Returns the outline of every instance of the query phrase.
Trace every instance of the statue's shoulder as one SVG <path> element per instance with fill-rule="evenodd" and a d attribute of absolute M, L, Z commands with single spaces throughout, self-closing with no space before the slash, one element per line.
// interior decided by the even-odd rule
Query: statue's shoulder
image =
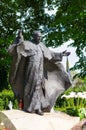
<path fill-rule="evenodd" d="M 26 45 L 31 45 L 32 43 L 32 42 L 28 40 L 24 40 L 23 45 L 28 46 Z"/>
<path fill-rule="evenodd" d="M 23 45 L 25 50 L 30 50 L 28 49 L 34 48 L 34 44 L 30 41 L 29 40 L 25 40 L 23 43 Z"/>
<path fill-rule="evenodd" d="M 42 49 L 43 50 L 47 49 L 48 48 L 44 45 L 46 44 L 43 44 L 41 41 L 39 45 Z"/>
<path fill-rule="evenodd" d="M 45 47 L 46 47 L 44 43 L 40 42 L 39 45 Z"/>
<path fill-rule="evenodd" d="M 49 49 L 50 48 L 47 48 L 45 44 L 41 43 L 39 44 L 43 52 L 45 59 L 46 57 L 49 61 L 52 57 L 51 52 Z"/>

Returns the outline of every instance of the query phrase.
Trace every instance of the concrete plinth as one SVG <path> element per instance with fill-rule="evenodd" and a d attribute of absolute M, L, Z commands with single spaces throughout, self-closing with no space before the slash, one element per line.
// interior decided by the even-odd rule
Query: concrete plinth
<path fill-rule="evenodd" d="M 26 112 L 19 110 L 7 110 L 5 111 L 1 111 L 0 114 L 0 123 L 1 121 L 4 122 L 5 126 L 9 128 L 11 129 L 9 130 L 71 130 L 72 127 L 77 124 L 80 120 L 78 117 L 72 117 L 66 114 L 59 112 L 48 113 L 44 113 L 44 115 L 42 116 L 35 114 L 26 113 Z"/>

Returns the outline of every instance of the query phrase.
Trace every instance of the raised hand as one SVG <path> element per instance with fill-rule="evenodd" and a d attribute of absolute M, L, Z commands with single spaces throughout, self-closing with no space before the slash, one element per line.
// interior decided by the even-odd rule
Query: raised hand
<path fill-rule="evenodd" d="M 17 37 L 15 39 L 14 44 L 19 45 L 24 41 L 23 35 L 22 34 L 22 30 L 19 30 L 18 33 Z"/>
<path fill-rule="evenodd" d="M 66 52 L 68 51 L 66 50 L 62 52 L 62 55 L 64 56 L 68 56 L 72 53 L 68 52 Z"/>

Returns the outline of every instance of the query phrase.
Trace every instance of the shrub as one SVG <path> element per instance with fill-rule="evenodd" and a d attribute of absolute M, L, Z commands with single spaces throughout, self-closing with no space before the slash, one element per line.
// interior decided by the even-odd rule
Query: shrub
<path fill-rule="evenodd" d="M 4 89 L 1 93 L 0 91 L 0 110 L 7 110 L 8 108 L 9 101 L 11 101 L 13 105 L 14 110 L 15 109 L 18 108 L 18 102 L 16 98 L 15 99 L 14 94 L 12 90 L 8 90 Z"/>
<path fill-rule="evenodd" d="M 82 108 L 78 109 L 78 115 L 80 118 L 81 119 L 86 118 L 86 109 L 85 108 Z"/>
<path fill-rule="evenodd" d="M 81 98 L 79 94 L 82 94 L 83 95 L 84 90 L 86 93 L 86 87 L 84 84 L 81 88 L 81 85 L 79 88 L 79 86 L 72 88 L 73 87 L 70 88 L 61 95 L 60 95 L 56 101 L 55 105 L 55 109 L 58 110 L 59 110 L 73 116 L 78 116 L 81 118 L 79 119 L 86 118 L 86 98 L 84 96 L 82 97 Z M 73 95 L 75 91 L 75 95 L 73 98 Z M 72 91 L 72 94 L 71 93 Z M 63 95 L 64 94 L 66 95 Z"/>
<path fill-rule="evenodd" d="M 86 91 L 86 84 L 82 85 L 84 86 L 79 86 L 71 87 L 64 92 L 67 96 L 68 94 L 69 96 L 70 92 L 74 91 L 72 92 L 82 92 Z"/>

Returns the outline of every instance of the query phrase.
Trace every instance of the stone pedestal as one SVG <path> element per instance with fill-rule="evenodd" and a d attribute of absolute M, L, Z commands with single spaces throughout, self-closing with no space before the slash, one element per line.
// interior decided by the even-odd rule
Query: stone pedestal
<path fill-rule="evenodd" d="M 19 110 L 7 110 L 5 111 L 1 111 L 0 114 L 0 122 L 2 121 L 5 125 L 7 127 L 11 129 L 9 130 L 71 130 L 72 127 L 78 123 L 80 119 L 77 117 L 72 117 L 66 114 L 59 112 L 48 113 L 44 113 L 44 115 L 42 116 L 35 114 L 26 113 L 26 112 Z"/>

